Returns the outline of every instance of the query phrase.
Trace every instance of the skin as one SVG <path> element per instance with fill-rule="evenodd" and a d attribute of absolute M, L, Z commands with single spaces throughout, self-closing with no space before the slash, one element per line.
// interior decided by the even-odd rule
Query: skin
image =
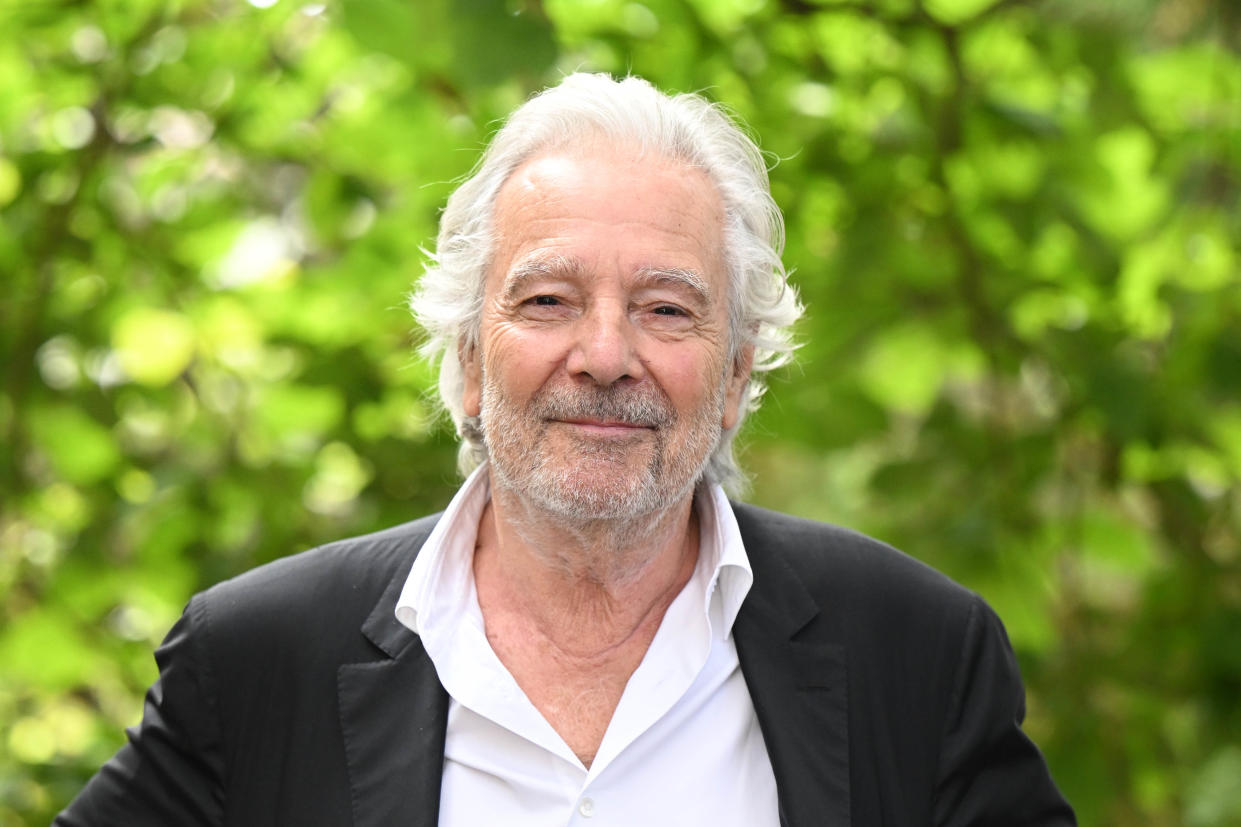
<path fill-rule="evenodd" d="M 682 163 L 638 154 L 625 147 L 598 144 L 537 156 L 516 171 L 500 191 L 496 206 L 497 251 L 486 279 L 479 348 L 463 355 L 466 414 L 481 417 L 491 459 L 492 499 L 480 523 L 473 570 L 489 641 L 524 692 L 588 767 L 629 678 L 645 653 L 668 606 L 691 576 L 697 559 L 698 530 L 692 506 L 693 490 L 721 429 L 735 424 L 752 352 L 729 359 L 726 271 L 723 262 L 723 213 L 718 194 L 707 175 Z"/>

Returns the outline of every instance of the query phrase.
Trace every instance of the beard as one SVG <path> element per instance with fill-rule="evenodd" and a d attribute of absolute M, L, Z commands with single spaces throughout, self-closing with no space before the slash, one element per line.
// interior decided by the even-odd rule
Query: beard
<path fill-rule="evenodd" d="M 721 436 L 724 387 L 722 380 L 704 404 L 687 416 L 680 415 L 664 391 L 652 382 L 633 387 L 609 386 L 545 386 L 524 407 L 514 405 L 492 379 L 484 374 L 480 425 L 494 483 L 510 489 L 541 509 L 578 523 L 653 514 L 681 501 L 696 487 Z M 562 424 L 566 420 L 590 420 L 639 426 L 632 435 L 593 435 Z"/>

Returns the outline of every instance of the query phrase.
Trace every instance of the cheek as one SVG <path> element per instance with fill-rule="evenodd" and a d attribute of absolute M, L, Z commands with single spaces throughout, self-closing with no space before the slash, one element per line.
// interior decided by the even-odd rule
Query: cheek
<path fill-rule="evenodd" d="M 512 398 L 525 398 L 537 391 L 547 380 L 558 364 L 557 343 L 554 337 L 512 327 L 499 325 L 487 336 L 483 362 L 485 374 L 488 380 L 499 384 Z"/>
<path fill-rule="evenodd" d="M 661 385 L 682 413 L 696 411 L 707 404 L 717 393 L 724 378 L 722 354 L 701 351 L 688 358 L 668 361 L 659 375 Z"/>

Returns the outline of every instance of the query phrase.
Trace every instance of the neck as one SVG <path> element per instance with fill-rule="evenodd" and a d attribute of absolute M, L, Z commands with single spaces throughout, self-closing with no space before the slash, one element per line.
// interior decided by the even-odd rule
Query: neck
<path fill-rule="evenodd" d="M 692 493 L 659 512 L 621 519 L 568 522 L 561 516 L 546 514 L 508 488 L 493 487 L 491 500 L 481 519 L 474 562 L 475 578 L 485 617 L 491 609 L 521 613 L 565 653 L 588 657 L 605 654 L 654 624 L 656 628 L 666 609 L 692 575 L 698 556 L 698 527 L 692 504 Z"/>

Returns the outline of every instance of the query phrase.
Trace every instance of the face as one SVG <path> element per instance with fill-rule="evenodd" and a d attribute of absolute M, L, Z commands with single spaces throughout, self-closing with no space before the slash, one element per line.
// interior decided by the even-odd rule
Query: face
<path fill-rule="evenodd" d="M 692 491 L 723 429 L 733 426 L 748 373 L 748 358 L 729 359 L 727 277 L 722 259 L 724 211 L 707 175 L 680 163 L 604 148 L 538 156 L 515 172 L 501 190 L 496 205 L 497 248 L 485 285 L 479 348 L 463 355 L 466 378 L 465 413 L 480 416 L 494 485 L 504 487 L 539 507 L 573 519 L 604 519 L 652 512 L 684 500 Z"/>

